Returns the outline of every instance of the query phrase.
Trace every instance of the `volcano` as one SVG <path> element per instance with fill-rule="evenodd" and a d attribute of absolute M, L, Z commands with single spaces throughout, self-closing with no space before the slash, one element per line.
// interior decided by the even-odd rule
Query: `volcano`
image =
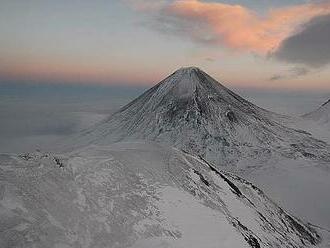
<path fill-rule="evenodd" d="M 260 158 L 273 158 L 273 154 L 314 159 L 328 156 L 327 144 L 314 138 L 306 132 L 287 127 L 280 122 L 284 117 L 258 107 L 229 90 L 197 67 L 180 69 L 105 120 L 81 133 L 67 144 L 63 143 L 64 153 L 45 153 L 41 151 L 19 155 L 9 154 L 0 154 L 0 221 L 1 225 L 0 247 L 116 247 L 120 248 L 203 247 L 239 247 L 252 248 L 271 247 L 300 248 L 321 245 L 328 247 L 329 233 L 321 227 L 313 225 L 292 215 L 274 202 L 258 187 L 220 165 L 242 164 L 237 162 L 253 158 L 245 163 L 255 165 Z M 327 217 L 327 190 L 327 183 L 322 184 L 322 191 L 311 190 L 315 198 L 310 198 L 308 190 L 327 176 L 329 160 L 324 160 L 324 170 L 313 177 L 312 170 L 304 171 L 300 163 L 298 168 L 289 169 L 285 160 L 280 163 L 274 158 L 271 174 L 272 180 L 267 179 L 267 185 L 274 187 L 285 185 L 286 180 L 275 180 L 277 175 L 292 173 L 288 180 L 294 185 L 291 197 L 294 201 L 304 199 L 304 204 L 311 199 L 326 209 L 323 218 Z M 306 186 L 303 196 L 295 194 L 301 181 Z M 266 176 L 266 169 L 257 175 Z M 68 151 L 66 145 L 75 145 Z M 305 169 L 316 168 L 309 165 Z"/>
<path fill-rule="evenodd" d="M 319 156 L 328 156 L 324 142 L 314 139 L 306 132 L 286 127 L 281 122 L 282 116 L 273 113 L 259 107 L 244 99 L 230 90 L 198 68 L 193 67 L 179 69 L 165 79 L 125 106 L 109 118 L 80 134 L 78 140 L 73 139 L 76 144 L 97 144 L 106 145 L 121 141 L 147 140 L 159 142 L 182 150 L 201 157 L 217 165 L 236 164 L 239 160 L 249 158 L 260 158 L 267 159 L 273 153 L 278 153 L 290 157 L 301 157 L 315 158 Z"/>

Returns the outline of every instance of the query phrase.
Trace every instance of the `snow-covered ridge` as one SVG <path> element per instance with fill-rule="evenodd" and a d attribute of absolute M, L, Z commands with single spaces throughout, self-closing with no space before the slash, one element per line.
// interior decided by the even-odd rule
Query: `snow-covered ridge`
<path fill-rule="evenodd" d="M 304 115 L 303 114 L 303 118 L 310 119 L 318 122 L 321 124 L 329 124 L 330 122 L 330 99 L 324 103 L 317 109 L 311 112 Z"/>
<path fill-rule="evenodd" d="M 330 156 L 327 144 L 312 137 L 309 133 L 284 126 L 281 121 L 283 117 L 260 108 L 249 102 L 225 87 L 200 69 L 193 67 L 181 68 L 124 107 L 108 119 L 82 133 L 77 137 L 72 139 L 70 143 L 79 145 L 94 144 L 106 145 L 121 141 L 144 140 L 156 141 L 170 146 L 174 146 L 185 151 L 200 156 L 213 163 L 220 165 L 236 164 L 239 160 L 260 158 L 266 161 L 273 153 L 292 158 L 302 157 L 310 159 L 317 159 L 330 160 Z"/>
<path fill-rule="evenodd" d="M 312 227 L 289 214 L 274 203 L 258 188 L 240 178 L 218 170 L 207 162 L 173 148 L 167 148 L 158 144 L 136 143 L 122 143 L 109 146 L 91 146 L 65 155 L 57 156 L 39 153 L 21 156 L 9 155 L 1 155 L 0 173 L 1 183 L 0 213 L 2 222 L 0 236 L 0 247 L 141 247 L 145 248 L 166 247 L 217 247 L 220 243 L 222 247 L 287 247 L 294 248 L 311 247 L 320 243 L 321 238 Z"/>
<path fill-rule="evenodd" d="M 328 101 L 321 105 L 324 106 L 329 106 L 330 104 L 330 98 Z"/>

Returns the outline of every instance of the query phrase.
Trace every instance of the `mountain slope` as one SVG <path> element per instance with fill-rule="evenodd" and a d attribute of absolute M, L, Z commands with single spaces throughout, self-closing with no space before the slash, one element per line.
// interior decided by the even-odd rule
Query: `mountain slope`
<path fill-rule="evenodd" d="M 330 98 L 328 101 L 323 104 L 317 109 L 316 110 L 304 115 L 303 114 L 303 118 L 310 119 L 318 122 L 322 124 L 329 124 L 330 122 Z"/>
<path fill-rule="evenodd" d="M 238 247 L 286 247 L 295 248 L 310 247 L 318 244 L 321 238 L 311 227 L 286 212 L 274 203 L 260 190 L 253 185 L 240 178 L 218 170 L 206 162 L 172 148 L 167 148 L 156 144 L 134 143 L 123 143 L 110 146 L 92 146 L 60 156 L 38 153 L 21 156 L 1 155 L 0 172 L 1 183 L 0 192 L 0 218 L 1 222 L 0 247 L 153 247 Z"/>
<path fill-rule="evenodd" d="M 280 123 L 280 116 L 260 108 L 245 100 L 228 89 L 199 69 L 194 67 L 180 69 L 124 107 L 108 119 L 82 133 L 79 138 L 72 141 L 77 144 L 100 144 L 105 145 L 120 141 L 141 140 L 149 140 L 163 143 L 203 157 L 208 161 L 221 165 L 235 164 L 239 160 L 243 160 L 249 158 L 268 159 L 271 153 L 279 153 L 287 157 L 330 158 L 326 144 L 313 138 L 305 132 L 286 127 Z"/>

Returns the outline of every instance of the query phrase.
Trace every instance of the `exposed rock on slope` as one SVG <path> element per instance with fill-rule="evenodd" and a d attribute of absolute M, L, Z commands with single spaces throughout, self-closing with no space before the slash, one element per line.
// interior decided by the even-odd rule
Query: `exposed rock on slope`
<path fill-rule="evenodd" d="M 311 227 L 287 213 L 265 196 L 261 190 L 240 178 L 218 170 L 206 162 L 172 148 L 165 148 L 157 144 L 126 143 L 109 146 L 92 146 L 65 156 L 57 157 L 41 153 L 23 156 L 1 155 L 0 172 L 0 218 L 1 222 L 0 247 L 145 247 L 214 247 L 221 244 L 221 247 L 286 247 L 295 248 L 309 247 L 319 243 L 320 237 Z"/>
<path fill-rule="evenodd" d="M 237 95 L 219 83 L 204 72 L 197 68 L 189 67 L 177 71 L 161 82 L 121 109 L 107 120 L 81 134 L 79 138 L 73 141 L 77 144 L 85 144 L 90 143 L 107 145 L 113 142 L 135 140 L 151 140 L 179 148 L 190 153 L 198 155 L 218 165 L 225 165 L 249 158 L 269 159 L 271 153 L 275 152 L 290 157 L 306 157 L 314 159 L 320 157 L 330 159 L 326 144 L 311 137 L 308 133 L 286 127 L 280 123 L 279 116 L 256 106 Z"/>

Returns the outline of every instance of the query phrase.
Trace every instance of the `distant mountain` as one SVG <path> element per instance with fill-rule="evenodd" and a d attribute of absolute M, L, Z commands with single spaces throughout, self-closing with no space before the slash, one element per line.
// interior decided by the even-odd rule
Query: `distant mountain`
<path fill-rule="evenodd" d="M 157 144 L 135 143 L 123 143 L 110 146 L 90 146 L 70 154 L 58 156 L 41 153 L 19 155 L 0 155 L 0 230 L 0 247 L 81 247 L 90 248 L 111 247 L 122 248 L 126 247 L 143 248 L 182 247 L 201 248 L 221 247 L 254 248 L 266 247 L 297 248 L 310 247 L 319 244 L 321 238 L 311 226 L 289 214 L 273 202 L 257 187 L 240 178 L 216 169 L 209 163 L 173 148 L 167 148 Z"/>
<path fill-rule="evenodd" d="M 174 146 L 185 151 L 202 157 L 209 161 L 218 165 L 234 164 L 238 161 L 249 158 L 268 159 L 271 153 L 277 153 L 290 157 L 301 157 L 314 158 L 323 157 L 330 158 L 329 153 L 324 143 L 313 138 L 306 132 L 289 128 L 281 124 L 281 116 L 258 107 L 232 92 L 200 69 L 193 67 L 180 69 L 147 91 L 139 97 L 121 109 L 108 119 L 80 134 L 78 138 L 71 141 L 78 145 L 95 144 L 105 145 L 120 141 L 143 140 L 157 141 L 167 145 Z"/>
<path fill-rule="evenodd" d="M 307 114 L 303 115 L 304 118 L 314 120 L 323 124 L 330 124 L 330 98 L 328 101 L 324 103 L 317 109 Z"/>

